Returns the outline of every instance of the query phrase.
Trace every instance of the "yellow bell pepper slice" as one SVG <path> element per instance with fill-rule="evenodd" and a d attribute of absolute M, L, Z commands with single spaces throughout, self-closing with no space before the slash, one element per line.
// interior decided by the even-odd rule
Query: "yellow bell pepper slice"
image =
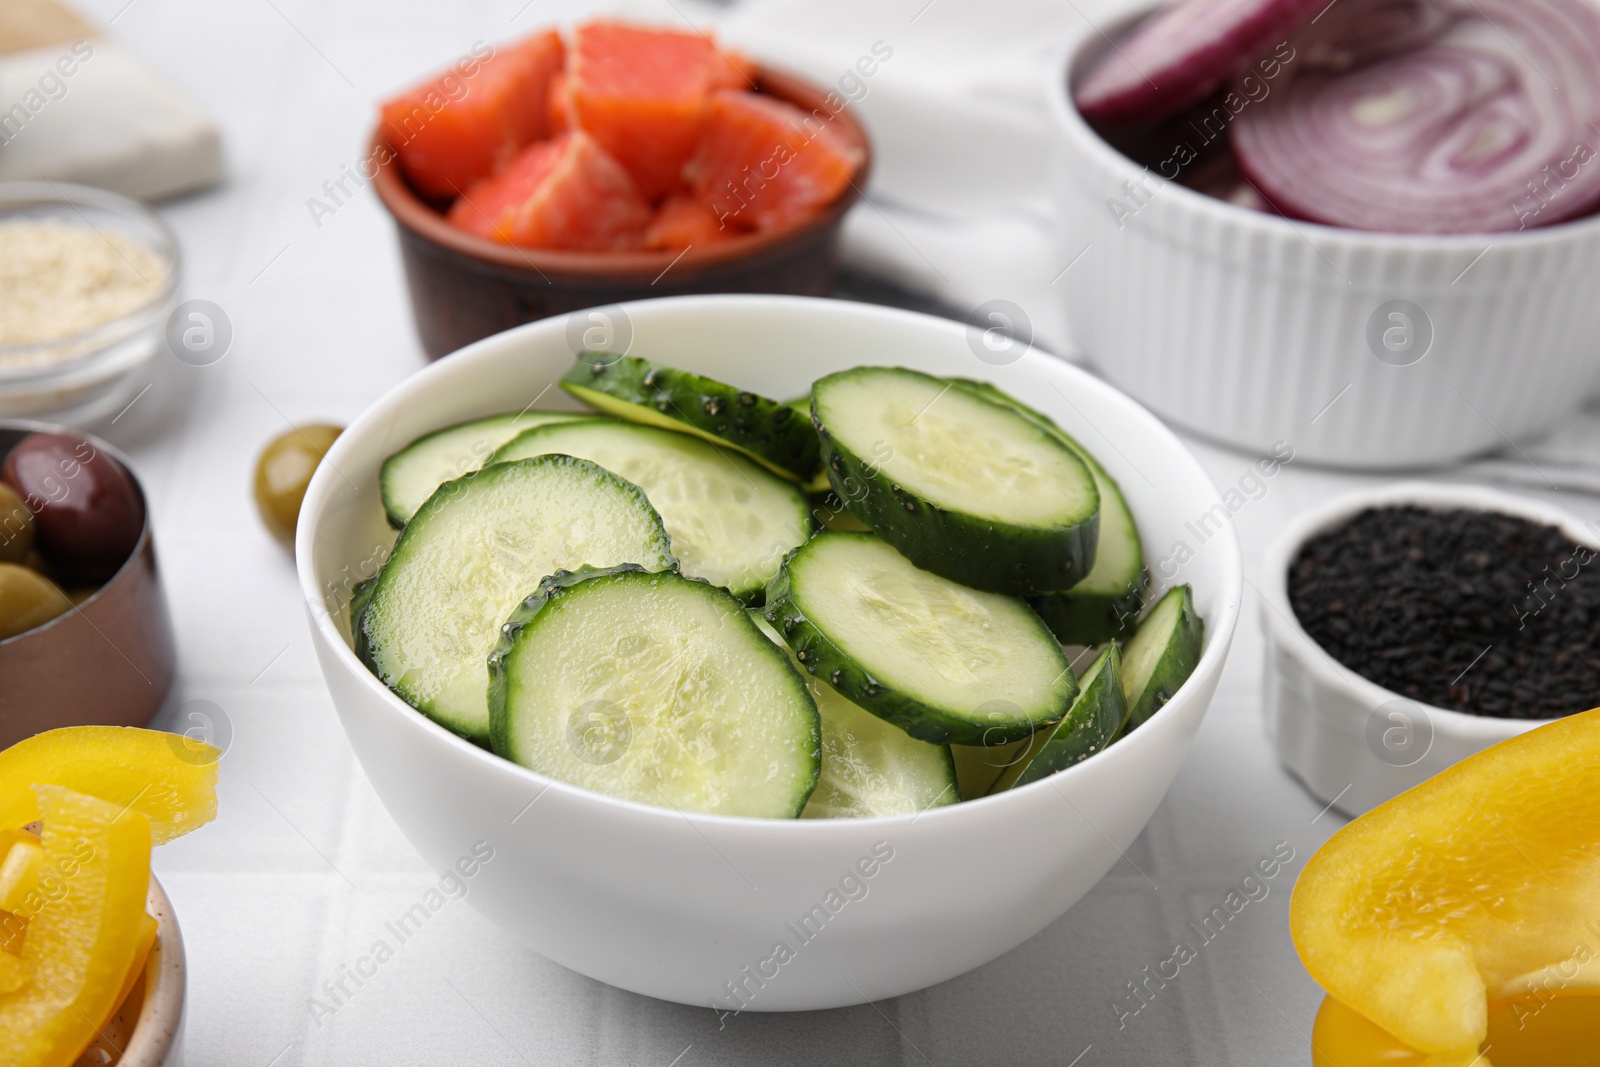
<path fill-rule="evenodd" d="M 125 1002 L 140 978 L 143 975 L 158 934 L 158 922 L 146 914 L 143 918 L 133 960 L 124 978 L 119 993 L 113 998 L 111 1007 L 97 1029 L 104 1030 Z"/>
<path fill-rule="evenodd" d="M 22 907 L 27 895 L 37 887 L 43 862 L 43 850 L 40 843 L 17 841 L 0 858 L 0 911 L 16 912 Z"/>
<path fill-rule="evenodd" d="M 144 911 L 150 877 L 151 821 L 140 811 L 51 785 L 37 785 L 37 807 L 45 822 L 42 837 L 44 867 L 38 888 L 28 896 L 22 915 L 29 921 L 20 956 L 30 979 L 19 988 L 0 996 L 0 1063 L 10 1067 L 70 1067 L 95 1036 L 95 1023 L 105 1019 L 114 1008 L 144 933 Z"/>
<path fill-rule="evenodd" d="M 31 785 L 48 784 L 62 787 L 143 813 L 149 818 L 154 844 L 162 844 L 200 827 L 215 818 L 219 749 L 183 736 L 149 730 L 114 727 L 70 727 L 39 734 L 0 752 L 0 829 L 23 827 L 41 818 Z"/>
<path fill-rule="evenodd" d="M 0 995 L 8 994 L 23 987 L 31 979 L 31 972 L 19 957 L 0 950 Z"/>
<path fill-rule="evenodd" d="M 1329 840 L 1306 864 L 1293 891 L 1290 908 L 1291 935 L 1309 973 L 1329 994 L 1414 1050 L 1475 1060 L 1488 1035 L 1491 1004 L 1534 992 L 1600 993 L 1600 957 L 1593 939 L 1600 930 L 1600 714 L 1599 708 L 1549 722 L 1469 757 L 1353 821 Z"/>

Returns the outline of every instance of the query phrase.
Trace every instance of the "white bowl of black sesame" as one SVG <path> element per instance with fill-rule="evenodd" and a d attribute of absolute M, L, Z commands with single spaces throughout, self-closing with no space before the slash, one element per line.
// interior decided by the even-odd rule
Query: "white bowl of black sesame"
<path fill-rule="evenodd" d="M 1559 717 L 1600 705 L 1600 527 L 1546 503 L 1475 485 L 1403 483 L 1337 498 L 1294 521 L 1268 549 L 1262 614 L 1266 643 L 1263 704 L 1267 728 L 1282 762 L 1313 794 L 1348 816 L 1361 814 L 1475 752 Z"/>

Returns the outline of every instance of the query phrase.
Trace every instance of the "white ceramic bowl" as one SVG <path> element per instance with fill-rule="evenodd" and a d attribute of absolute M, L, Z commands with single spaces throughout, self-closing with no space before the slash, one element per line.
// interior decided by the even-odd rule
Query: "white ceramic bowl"
<path fill-rule="evenodd" d="M 1208 631 L 1197 671 L 1169 704 L 1130 737 L 1062 775 L 999 796 L 892 819 L 782 821 L 691 815 L 596 795 L 517 767 L 448 733 L 405 705 L 359 663 L 348 642 L 349 584 L 373 570 L 391 538 L 377 499 L 376 476 L 383 457 L 422 433 L 463 419 L 527 405 L 573 406 L 553 384 L 574 360 L 569 342 L 592 324 L 581 312 L 497 334 L 436 363 L 386 394 L 339 437 L 311 483 L 301 513 L 295 554 L 321 667 L 348 736 L 370 780 L 400 827 L 435 868 L 474 869 L 467 900 L 508 932 L 558 963 L 615 986 L 685 1004 L 738 1007 L 733 983 L 742 983 L 750 1010 L 821 1009 L 894 996 L 953 977 L 1005 953 L 1053 921 L 1098 881 L 1143 827 L 1169 788 L 1213 694 L 1235 626 L 1242 582 L 1238 543 L 1228 527 L 1166 579 L 1191 582 Z M 935 373 L 986 377 L 1043 408 L 1094 450 L 1125 489 L 1150 549 L 1164 550 L 1219 498 L 1201 467 L 1157 419 L 1109 386 L 1047 355 L 1029 351 L 1012 365 L 992 368 L 974 356 L 963 324 L 881 307 L 792 297 L 730 295 L 675 298 L 627 304 L 610 311 L 610 325 L 632 332 L 631 351 L 783 398 L 803 394 L 821 374 L 863 363 L 904 364 Z"/>
<path fill-rule="evenodd" d="M 1076 75 L 1107 45 L 1105 35 L 1087 30 L 1064 54 L 1050 95 L 1058 135 L 1053 186 L 1060 222 L 1062 264 L 1081 256 L 1059 283 L 1077 343 L 1111 380 L 1166 418 L 1219 440 L 1259 451 L 1286 440 L 1303 460 L 1356 467 L 1394 469 L 1452 461 L 1541 431 L 1579 408 L 1600 383 L 1600 216 L 1519 232 L 1456 236 L 1393 235 L 1341 229 L 1257 213 L 1162 179 L 1159 162 L 1181 178 L 1179 143 L 1202 144 L 1190 130 L 1161 144 L 1157 170 L 1146 170 L 1108 144 L 1082 119 L 1066 91 Z M 1131 19 L 1105 29 L 1113 38 Z"/>
<path fill-rule="evenodd" d="M 1266 638 L 1263 707 L 1267 730 L 1284 765 L 1318 797 L 1346 815 L 1358 816 L 1470 755 L 1549 721 L 1483 717 L 1418 703 L 1377 685 L 1340 664 L 1302 629 L 1291 607 L 1287 589 L 1289 568 L 1308 539 L 1342 525 L 1368 507 L 1409 505 L 1436 510 L 1462 509 L 1497 512 L 1555 526 L 1580 545 L 1600 546 L 1600 530 L 1567 512 L 1540 502 L 1477 486 L 1413 482 L 1349 493 L 1299 517 L 1267 549 L 1261 617 Z"/>

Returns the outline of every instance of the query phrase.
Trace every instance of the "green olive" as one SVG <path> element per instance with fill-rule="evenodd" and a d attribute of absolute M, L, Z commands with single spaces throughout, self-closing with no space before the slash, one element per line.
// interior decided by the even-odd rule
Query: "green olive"
<path fill-rule="evenodd" d="M 342 431 L 342 427 L 320 424 L 293 427 L 269 442 L 257 460 L 254 477 L 254 497 L 262 520 L 274 537 L 291 548 L 302 501 L 311 478 L 322 458 Z"/>
<path fill-rule="evenodd" d="M 0 563 L 21 563 L 26 559 L 32 549 L 34 541 L 34 518 L 23 500 L 10 485 L 0 482 Z"/>
<path fill-rule="evenodd" d="M 44 624 L 71 609 L 72 603 L 53 582 L 34 571 L 20 565 L 11 563 L 0 563 L 0 640 L 10 638 Z"/>

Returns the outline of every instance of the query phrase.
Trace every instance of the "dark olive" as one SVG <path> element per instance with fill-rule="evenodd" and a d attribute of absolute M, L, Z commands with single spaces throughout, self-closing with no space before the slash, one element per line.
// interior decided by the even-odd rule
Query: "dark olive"
<path fill-rule="evenodd" d="M 71 609 L 73 603 L 53 582 L 32 570 L 17 564 L 0 563 L 0 640 L 10 638 L 44 624 Z"/>
<path fill-rule="evenodd" d="M 19 493 L 35 518 L 35 538 L 38 549 L 68 585 L 102 582 L 112 576 L 130 556 L 140 537 L 145 519 L 142 499 L 130 476 L 116 460 L 98 451 L 90 442 L 69 434 L 43 433 L 28 435 L 13 448 L 0 471 L 0 479 Z"/>
<path fill-rule="evenodd" d="M 34 538 L 34 523 L 32 515 L 17 492 L 0 481 L 0 562 L 11 563 L 22 563 L 27 559 L 33 546 Z"/>
<path fill-rule="evenodd" d="M 270 441 L 257 460 L 254 475 L 254 497 L 261 518 L 273 536 L 285 545 L 292 546 L 302 500 L 312 476 L 327 451 L 342 431 L 341 427 L 322 424 L 313 424 L 289 429 Z"/>

